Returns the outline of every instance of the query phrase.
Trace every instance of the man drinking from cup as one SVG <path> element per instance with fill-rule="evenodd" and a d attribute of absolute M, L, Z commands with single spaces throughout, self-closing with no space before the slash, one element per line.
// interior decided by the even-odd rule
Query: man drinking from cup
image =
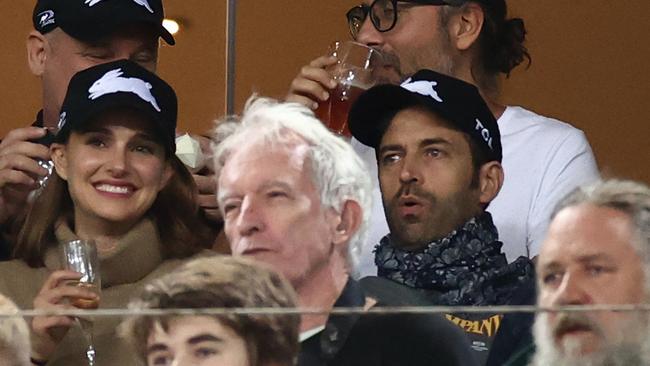
<path fill-rule="evenodd" d="M 400 83 L 420 69 L 429 69 L 463 80 L 476 86 L 498 122 L 503 138 L 503 164 L 506 178 L 500 194 L 491 204 L 490 210 L 504 243 L 504 250 L 510 262 L 522 255 L 531 258 L 538 254 L 553 206 L 565 195 L 577 186 L 597 179 L 599 175 L 593 154 L 583 132 L 557 120 L 539 115 L 520 107 L 503 105 L 498 102 L 498 85 L 500 77 L 508 74 L 518 65 L 530 57 L 524 44 L 526 32 L 523 20 L 518 18 L 507 18 L 506 0 L 363 0 L 361 4 L 350 9 L 346 15 L 351 35 L 354 40 L 380 51 L 385 62 L 380 75 L 385 82 Z M 328 99 L 337 82 L 328 68 L 337 62 L 336 57 L 322 56 L 303 67 L 291 84 L 287 100 L 303 103 L 313 109 L 319 103 Z M 376 268 L 372 262 L 372 248 L 389 231 L 383 213 L 379 188 L 375 180 L 373 215 L 369 239 L 363 248 L 360 269 L 363 274 L 376 274 Z M 374 152 L 353 139 L 352 143 L 371 169 L 376 166 Z"/>

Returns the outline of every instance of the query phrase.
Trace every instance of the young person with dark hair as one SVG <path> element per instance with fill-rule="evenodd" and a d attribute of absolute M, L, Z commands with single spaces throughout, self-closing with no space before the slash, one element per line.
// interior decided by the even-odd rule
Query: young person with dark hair
<path fill-rule="evenodd" d="M 123 325 L 122 334 L 131 343 L 139 357 L 149 366 L 295 366 L 299 349 L 298 336 L 300 316 L 287 314 L 281 315 L 252 313 L 202 316 L 140 316 L 127 320 Z M 129 308 L 134 310 L 155 309 L 248 308 L 292 308 L 296 306 L 296 296 L 290 284 L 281 276 L 265 266 L 247 259 L 221 256 L 197 259 L 148 285 L 143 293 L 130 302 Z"/>

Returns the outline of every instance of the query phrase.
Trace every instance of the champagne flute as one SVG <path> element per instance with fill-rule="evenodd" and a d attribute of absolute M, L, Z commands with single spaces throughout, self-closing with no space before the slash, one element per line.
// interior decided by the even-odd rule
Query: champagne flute
<path fill-rule="evenodd" d="M 67 242 L 63 246 L 63 265 L 65 269 L 77 272 L 81 274 L 79 281 L 73 281 L 68 284 L 85 288 L 99 295 L 101 290 L 101 279 L 99 267 L 99 260 L 96 245 L 93 240 L 75 240 Z M 77 319 L 88 344 L 86 355 L 89 366 L 95 366 L 96 351 L 94 346 L 93 331 L 93 320 L 78 318 Z M 99 299 L 92 300 L 80 298 L 70 299 L 70 303 L 76 307 L 84 309 L 96 309 L 99 305 Z"/>

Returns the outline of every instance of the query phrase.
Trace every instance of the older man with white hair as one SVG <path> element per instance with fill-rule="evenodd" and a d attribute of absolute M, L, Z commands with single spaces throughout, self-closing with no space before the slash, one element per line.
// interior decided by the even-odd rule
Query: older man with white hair
<path fill-rule="evenodd" d="M 384 304 L 381 299 L 368 297 L 351 275 L 359 246 L 365 239 L 370 209 L 370 179 L 363 163 L 347 142 L 329 132 L 305 106 L 292 103 L 280 103 L 267 99 L 254 99 L 249 102 L 240 122 L 225 123 L 216 128 L 215 169 L 218 179 L 218 198 L 233 255 L 244 255 L 269 264 L 287 277 L 297 292 L 299 306 L 322 309 L 326 314 L 306 314 L 301 317 L 301 351 L 298 365 L 448 365 L 473 365 L 474 361 L 464 336 L 442 317 L 403 314 L 386 316 L 370 315 L 337 316 L 327 314 L 332 308 L 349 307 L 368 309 Z"/>
<path fill-rule="evenodd" d="M 555 212 L 538 260 L 539 302 L 540 306 L 650 304 L 650 188 L 646 185 L 629 181 L 610 180 L 578 189 L 561 202 Z M 584 312 L 559 312 L 541 313 L 537 315 L 534 332 L 537 350 L 531 365 L 538 366 L 555 365 L 588 366 L 650 365 L 649 317 L 647 312 L 588 311 Z"/>

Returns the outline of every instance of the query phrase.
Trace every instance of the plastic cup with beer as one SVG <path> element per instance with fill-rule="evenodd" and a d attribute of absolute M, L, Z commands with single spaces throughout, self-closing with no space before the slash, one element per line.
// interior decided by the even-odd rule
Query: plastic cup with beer
<path fill-rule="evenodd" d="M 344 42 L 335 42 L 330 46 L 329 54 L 337 58 L 337 62 L 327 69 L 333 76 L 337 83 L 336 87 L 329 91 L 330 95 L 328 100 L 320 103 L 315 113 L 318 118 L 332 131 L 340 135 L 351 136 L 347 123 L 349 109 L 359 95 L 377 83 L 376 70 L 383 65 L 383 57 L 378 51 L 361 43 L 350 41 Z"/>

